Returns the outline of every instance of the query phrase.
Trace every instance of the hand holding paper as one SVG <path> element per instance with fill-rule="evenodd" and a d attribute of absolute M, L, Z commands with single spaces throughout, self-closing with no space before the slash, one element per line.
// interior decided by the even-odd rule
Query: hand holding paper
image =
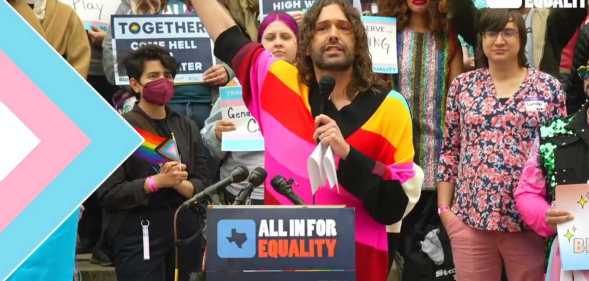
<path fill-rule="evenodd" d="M 560 210 L 556 208 L 552 207 L 546 212 L 546 222 L 555 230 L 557 229 L 557 225 L 570 221 L 575 218 L 574 217 L 570 212 Z"/>
<path fill-rule="evenodd" d="M 323 144 L 319 144 L 314 150 L 311 154 L 308 160 L 308 173 L 311 185 L 312 194 L 314 195 L 321 186 L 328 182 L 330 187 L 337 186 L 337 175 L 335 161 L 331 147 L 327 145 Z M 338 191 L 339 193 L 339 186 Z"/>
<path fill-rule="evenodd" d="M 316 129 L 313 136 L 314 139 L 318 139 L 322 144 L 329 146 L 335 155 L 343 159 L 347 157 L 350 151 L 350 145 L 346 141 L 343 136 L 339 127 L 335 121 L 326 115 L 321 114 L 316 117 L 315 120 Z"/>

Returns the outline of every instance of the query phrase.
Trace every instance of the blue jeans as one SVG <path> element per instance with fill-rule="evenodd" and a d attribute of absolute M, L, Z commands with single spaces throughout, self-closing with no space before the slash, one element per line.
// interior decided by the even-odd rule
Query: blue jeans
<path fill-rule="evenodd" d="M 212 106 L 210 103 L 181 102 L 171 101 L 168 105 L 171 109 L 183 116 L 187 117 L 187 118 L 192 120 L 199 126 L 199 130 L 203 128 L 204 122 L 208 117 L 210 113 Z"/>

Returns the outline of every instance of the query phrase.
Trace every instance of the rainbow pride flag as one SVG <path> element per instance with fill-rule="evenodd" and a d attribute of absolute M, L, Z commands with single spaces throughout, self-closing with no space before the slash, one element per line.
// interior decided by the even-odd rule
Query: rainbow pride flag
<path fill-rule="evenodd" d="M 145 140 L 141 146 L 136 150 L 134 154 L 138 157 L 145 160 L 152 164 L 156 165 L 164 163 L 170 161 L 180 161 L 179 155 L 176 142 L 173 138 L 164 137 L 145 130 L 138 128 L 134 128 Z"/>

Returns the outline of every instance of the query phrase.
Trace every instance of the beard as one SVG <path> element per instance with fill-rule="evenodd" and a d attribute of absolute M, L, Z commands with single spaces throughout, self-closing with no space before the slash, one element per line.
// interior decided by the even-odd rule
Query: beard
<path fill-rule="evenodd" d="M 325 44 L 318 50 L 311 50 L 311 58 L 314 64 L 320 69 L 330 71 L 341 71 L 349 69 L 353 65 L 354 61 L 354 56 L 350 50 L 345 46 L 341 44 Z M 337 45 L 342 49 L 343 56 L 334 57 L 330 57 L 325 54 L 328 46 L 332 46 Z"/>

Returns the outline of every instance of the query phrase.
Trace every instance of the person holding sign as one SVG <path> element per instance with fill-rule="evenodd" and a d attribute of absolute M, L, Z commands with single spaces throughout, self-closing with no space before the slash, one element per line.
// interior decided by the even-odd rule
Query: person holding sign
<path fill-rule="evenodd" d="M 202 254 L 202 245 L 199 238 L 179 246 L 178 265 L 174 261 L 173 217 L 177 207 L 207 185 L 207 169 L 204 161 L 199 155 L 198 151 L 203 148 L 200 134 L 197 127 L 193 122 L 170 109 L 167 105 L 174 94 L 173 82 L 177 67 L 176 61 L 169 55 L 169 51 L 158 46 L 149 45 L 140 48 L 125 59 L 125 66 L 130 78 L 130 86 L 139 96 L 139 101 L 134 108 L 123 116 L 145 139 L 144 144 L 112 174 L 98 190 L 97 195 L 105 211 L 105 242 L 115 266 L 118 281 L 150 280 L 157 281 L 172 281 L 174 274 L 174 267 L 179 268 L 180 280 L 189 280 L 190 276 L 199 271 Z M 199 217 L 191 210 L 185 210 L 178 215 L 178 235 L 182 240 L 199 231 Z"/>
<path fill-rule="evenodd" d="M 565 271 L 561 269 L 561 261 L 557 242 L 555 238 L 556 230 L 556 225 L 572 220 L 573 215 L 554 206 L 555 195 L 557 185 L 584 184 L 589 182 L 589 130 L 589 103 L 585 103 L 584 107 L 571 116 L 557 119 L 541 128 L 539 138 L 532 149 L 527 163 L 523 170 L 515 196 L 517 207 L 525 223 L 539 235 L 548 239 L 548 245 L 550 261 L 547 270 L 548 281 L 555 281 L 589 280 L 589 271 Z M 585 94 L 589 96 L 589 65 L 580 67 L 577 71 L 584 83 Z"/>
<path fill-rule="evenodd" d="M 256 167 L 263 167 L 264 163 L 264 154 L 260 151 L 221 151 L 221 144 L 223 132 L 230 132 L 236 129 L 234 122 L 230 120 L 222 120 L 222 112 L 221 99 L 217 99 L 211 111 L 211 114 L 205 122 L 205 126 L 201 131 L 204 143 L 214 157 L 221 161 L 220 174 L 220 178 L 225 178 L 232 169 L 238 165 L 245 165 L 248 169 L 252 170 Z M 259 29 L 258 42 L 277 59 L 281 59 L 293 65 L 296 61 L 298 28 L 297 24 L 291 16 L 282 12 L 278 12 L 269 14 L 262 22 Z M 228 204 L 233 203 L 234 199 L 246 185 L 243 183 L 234 183 L 226 188 L 225 197 Z M 264 190 L 262 185 L 255 189 L 251 196 L 251 200 L 252 204 L 261 205 L 264 199 Z"/>
<path fill-rule="evenodd" d="M 480 37 L 477 56 L 484 67 L 460 75 L 451 83 L 448 94 L 444 137 L 437 177 L 438 213 L 450 239 L 455 267 L 457 280 L 500 281 L 503 266 L 510 281 L 537 281 L 543 278 L 544 243 L 541 237 L 526 228 L 516 207 L 514 192 L 535 138 L 541 125 L 566 114 L 564 94 L 557 80 L 549 75 L 528 67 L 525 54 L 526 33 L 524 19 L 518 11 L 503 9 L 486 9 L 479 21 Z"/>
<path fill-rule="evenodd" d="M 429 201 L 435 201 L 435 176 L 443 139 L 443 122 L 448 86 L 453 79 L 463 71 L 462 54 L 461 48 L 456 35 L 450 28 L 441 2 L 433 0 L 418 1 L 414 0 L 377 0 L 380 15 L 397 18 L 397 58 L 399 70 L 398 74 L 393 75 L 393 88 L 403 95 L 407 100 L 413 117 L 414 137 L 414 146 L 416 150 L 415 161 L 424 171 L 425 176 L 422 195 L 420 201 L 412 213 L 405 217 L 402 230 L 389 229 L 391 243 L 401 246 L 400 253 L 406 257 L 412 249 L 402 247 L 408 243 L 395 243 L 396 240 L 405 241 L 415 239 L 416 234 L 415 223 L 425 217 L 430 221 L 437 221 L 437 214 L 433 212 L 428 212 L 425 207 Z"/>
<path fill-rule="evenodd" d="M 224 64 L 213 65 L 204 71 L 202 78 L 202 83 L 194 83 L 178 85 L 175 86 L 175 93 L 169 104 L 170 108 L 182 115 L 194 121 L 199 128 L 204 128 L 204 121 L 209 116 L 212 105 L 213 92 L 217 91 L 217 87 L 225 85 L 229 80 L 230 69 Z M 120 5 L 116 13 L 118 15 L 184 15 L 197 16 L 189 1 L 187 0 L 122 0 Z M 103 42 L 103 64 L 105 75 L 110 82 L 114 84 L 114 57 L 112 41 L 112 25 L 110 30 L 107 34 L 107 36 Z M 213 168 L 219 165 L 213 162 L 207 149 L 204 147 L 199 151 L 206 157 L 210 172 L 209 178 L 213 178 L 217 175 Z M 186 65 L 192 65 L 199 69 L 196 63 L 190 63 Z M 209 52 L 207 55 L 212 61 L 212 56 Z M 210 40 L 206 39 L 207 44 L 210 44 Z M 172 47 L 168 44 L 168 49 Z"/>
<path fill-rule="evenodd" d="M 212 100 L 212 91 L 217 87 L 225 85 L 229 80 L 229 71 L 226 65 L 220 64 L 212 66 L 203 72 L 203 83 L 196 84 L 176 85 L 175 90 L 175 94 L 169 105 L 173 109 L 177 112 L 191 119 L 201 128 L 204 126 L 204 121 L 208 116 L 210 112 Z M 122 0 L 117 10 L 116 15 L 192 15 L 197 16 L 191 6 L 190 1 L 180 0 Z M 103 42 L 103 60 L 104 72 L 110 83 L 115 84 L 114 63 L 112 40 L 112 30 L 109 30 L 106 37 Z"/>
<path fill-rule="evenodd" d="M 415 129 L 414 146 L 416 150 L 416 161 L 424 170 L 425 177 L 424 188 L 431 191 L 435 189 L 435 176 L 437 163 L 442 143 L 443 121 L 447 92 L 449 84 L 456 76 L 462 72 L 462 52 L 456 34 L 452 33 L 445 19 L 445 14 L 441 13 L 438 1 L 430 0 L 383 0 L 378 2 L 381 16 L 397 17 L 397 38 L 399 70 L 399 74 L 394 76 L 393 87 L 407 99 L 413 119 Z"/>
<path fill-rule="evenodd" d="M 398 222 L 412 207 L 419 197 L 423 173 L 413 162 L 412 125 L 407 103 L 401 95 L 394 91 L 388 92 L 372 72 L 366 33 L 359 14 L 346 0 L 318 0 L 305 14 L 300 31 L 297 62 L 296 66 L 282 60 L 277 60 L 259 44 L 248 40 L 221 5 L 207 0 L 191 0 L 215 43 L 215 54 L 223 60 L 230 62 L 243 88 L 244 101 L 260 126 L 265 139 L 265 167 L 267 171 L 264 200 L 266 204 L 293 204 L 272 189 L 270 182 L 274 176 L 280 175 L 295 180 L 294 191 L 306 204 L 339 205 L 355 208 L 356 268 L 357 280 L 385 281 L 388 269 L 386 225 Z M 338 188 L 320 188 L 312 194 L 307 168 L 308 159 L 319 141 L 321 145 L 330 146 L 336 159 Z M 332 76 L 336 86 L 329 92 L 320 92 L 318 82 L 326 75 Z"/>

